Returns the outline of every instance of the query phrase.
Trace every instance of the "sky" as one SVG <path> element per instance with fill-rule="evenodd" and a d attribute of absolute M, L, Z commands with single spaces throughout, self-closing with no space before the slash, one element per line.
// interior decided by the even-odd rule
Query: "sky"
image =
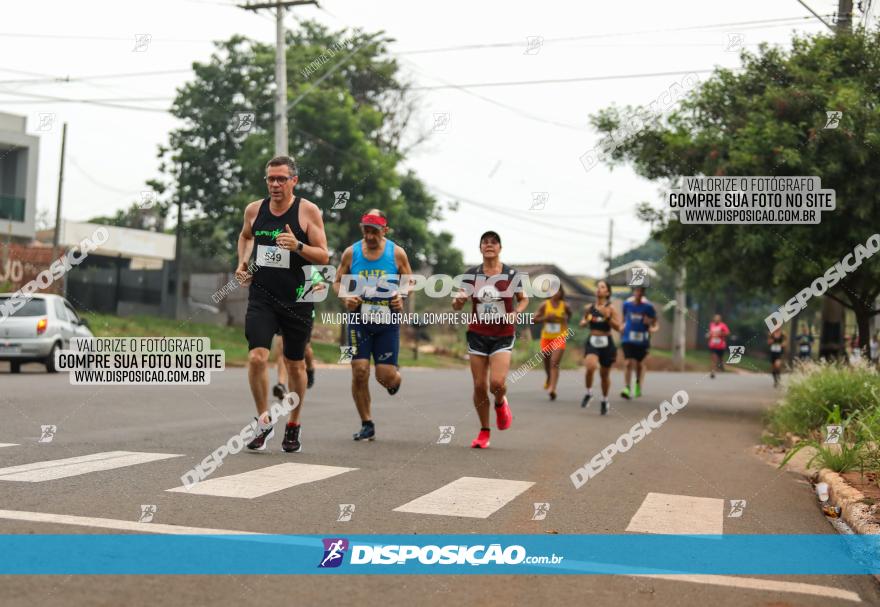
<path fill-rule="evenodd" d="M 642 179 L 625 165 L 612 170 L 601 163 L 587 171 L 578 159 L 600 140 L 588 117 L 608 105 L 647 105 L 690 71 L 705 80 L 713 68 L 739 66 L 738 45 L 753 52 L 761 42 L 788 47 L 793 33 L 818 33 L 829 29 L 795 0 L 716 2 L 681 0 L 669 3 L 641 0 L 624 3 L 498 0 L 481 2 L 454 0 L 436 4 L 389 0 L 321 0 L 321 7 L 299 6 L 286 16 L 285 27 L 294 28 L 299 19 L 315 19 L 334 29 L 384 30 L 395 41 L 389 49 L 400 59 L 404 75 L 417 87 L 457 84 L 451 88 L 419 88 L 413 135 L 422 131 L 430 135 L 403 163 L 421 177 L 447 210 L 433 229 L 450 231 L 469 263 L 478 259 L 478 235 L 490 228 L 502 234 L 502 259 L 511 264 L 553 262 L 570 274 L 601 275 L 613 219 L 612 254 L 619 254 L 645 241 L 650 229 L 633 212 L 640 202 L 661 205 L 663 184 Z M 178 87 L 192 78 L 191 63 L 210 59 L 214 41 L 239 34 L 274 44 L 275 18 L 267 11 L 245 11 L 229 0 L 81 1 L 46 0 L 39 3 L 4 3 L 0 38 L 0 111 L 28 116 L 28 132 L 41 137 L 37 207 L 54 218 L 62 122 L 69 124 L 62 217 L 80 221 L 130 206 L 158 173 L 157 151 L 178 123 L 167 111 Z M 832 0 L 813 0 L 806 3 L 829 22 L 838 4 Z M 113 107 L 68 101 L 113 99 Z M 453 199 L 461 203 L 454 212 L 446 206 Z M 488 83 L 519 83 L 501 86 L 470 86 Z M 59 76 L 84 79 L 61 83 Z M 297 66 L 288 66 L 292 77 L 299 73 Z"/>

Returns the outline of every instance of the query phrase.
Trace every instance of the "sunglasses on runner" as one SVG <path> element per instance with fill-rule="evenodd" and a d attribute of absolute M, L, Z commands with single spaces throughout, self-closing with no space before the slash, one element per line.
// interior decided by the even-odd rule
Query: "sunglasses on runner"
<path fill-rule="evenodd" d="M 293 179 L 293 177 L 281 176 L 266 176 L 263 180 L 270 184 L 275 183 L 284 185 L 288 181 Z"/>

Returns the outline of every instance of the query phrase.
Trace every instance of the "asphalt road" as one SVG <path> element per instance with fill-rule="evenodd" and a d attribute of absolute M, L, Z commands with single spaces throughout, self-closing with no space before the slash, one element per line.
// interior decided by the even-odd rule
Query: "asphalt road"
<path fill-rule="evenodd" d="M 0 475 L 1 510 L 138 522 L 143 503 L 157 506 L 152 524 L 280 534 L 374 534 L 525 533 L 620 534 L 637 524 L 656 534 L 677 524 L 694 533 L 717 524 L 725 534 L 835 533 L 818 508 L 809 485 L 803 479 L 765 464 L 751 452 L 760 439 L 762 413 L 775 397 L 769 376 L 724 374 L 713 381 L 703 374 L 650 374 L 643 398 L 629 403 L 614 396 L 609 416 L 599 416 L 597 397 L 588 409 L 579 408 L 583 387 L 582 372 L 563 372 L 557 401 L 549 402 L 541 388 L 544 374 L 536 370 L 509 387 L 509 399 L 515 416 L 511 430 L 493 432 L 491 449 L 481 451 L 468 448 L 478 429 L 468 371 L 405 369 L 402 391 L 393 398 L 372 383 L 377 441 L 355 444 L 350 435 L 360 427 L 349 393 L 348 368 L 319 369 L 316 386 L 308 392 L 303 411 L 303 453 L 283 454 L 279 432 L 266 452 L 231 455 L 209 480 L 291 462 L 356 469 L 248 499 L 166 491 L 181 485 L 180 476 L 240 430 L 254 414 L 243 368 L 215 373 L 209 386 L 71 386 L 66 375 L 44 375 L 36 365 L 17 376 L 0 370 L 0 442 L 17 444 L 0 448 L 0 468 L 119 450 L 182 456 L 30 483 Z M 450 601 L 471 605 L 594 603 L 605 605 L 809 605 L 880 604 L 878 584 L 871 576 L 767 576 L 673 579 L 627 576 L 52 576 L 0 577 L 3 605 L 151 605 L 275 603 L 299 605 L 402 604 L 448 605 Z M 534 482 L 485 518 L 394 510 L 463 477 Z M 577 491 L 568 475 L 680 389 L 689 393 L 689 405 Z M 61 518 L 52 523 L 18 520 L 0 515 L 0 533 L 119 533 Z M 725 514 L 710 517 L 688 509 L 687 498 L 724 500 Z M 661 494 L 689 514 L 675 515 L 644 511 L 650 494 Z M 747 500 L 741 518 L 726 517 L 730 499 Z M 440 426 L 456 427 L 449 444 L 438 444 Z M 356 506 L 350 521 L 338 521 L 340 503 Z M 550 504 L 545 520 L 533 520 L 536 502 Z M 57 426 L 51 442 L 40 443 L 42 425 Z M 614 374 L 614 385 L 619 390 L 623 376 Z"/>

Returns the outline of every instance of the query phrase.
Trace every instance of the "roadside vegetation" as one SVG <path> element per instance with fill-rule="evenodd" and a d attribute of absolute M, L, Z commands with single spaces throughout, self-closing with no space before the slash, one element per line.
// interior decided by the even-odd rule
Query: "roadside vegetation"
<path fill-rule="evenodd" d="M 787 440 L 795 443 L 781 463 L 786 464 L 800 449 L 811 447 L 815 452 L 807 466 L 828 468 L 837 472 L 860 471 L 864 478 L 880 486 L 880 374 L 870 365 L 863 363 L 849 365 L 811 362 L 797 367 L 791 376 L 784 396 L 778 405 L 768 412 L 766 420 L 771 442 L 781 443 Z M 830 437 L 828 426 L 840 427 L 839 438 Z"/>

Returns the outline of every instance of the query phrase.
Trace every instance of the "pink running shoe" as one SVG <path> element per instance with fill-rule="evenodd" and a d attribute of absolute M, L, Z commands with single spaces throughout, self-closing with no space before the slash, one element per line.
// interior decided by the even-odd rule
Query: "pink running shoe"
<path fill-rule="evenodd" d="M 499 406 L 495 406 L 497 428 L 500 430 L 505 430 L 510 427 L 512 420 L 512 414 L 510 410 L 506 396 L 505 397 L 503 403 Z"/>
<path fill-rule="evenodd" d="M 490 432 L 487 430 L 481 430 L 478 436 L 472 443 L 471 448 L 480 448 L 484 449 L 489 447 L 490 441 Z"/>

